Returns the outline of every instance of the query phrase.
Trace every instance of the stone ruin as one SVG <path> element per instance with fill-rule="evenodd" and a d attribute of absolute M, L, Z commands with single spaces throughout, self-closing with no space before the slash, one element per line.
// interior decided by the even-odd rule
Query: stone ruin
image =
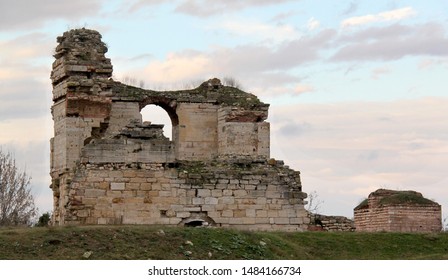
<path fill-rule="evenodd" d="M 309 213 L 310 220 L 310 224 L 308 227 L 308 231 L 324 231 L 337 232 L 341 231 L 348 232 L 354 232 L 356 229 L 353 220 L 343 216 L 329 216 L 316 213 Z"/>
<path fill-rule="evenodd" d="M 441 206 L 437 203 L 431 200 L 424 198 L 422 194 L 414 191 L 399 191 L 380 189 L 369 195 L 367 199 L 360 203 L 354 210 L 354 220 L 356 231 L 360 231 L 373 232 L 377 231 L 398 232 L 440 232 L 442 229 Z"/>
<path fill-rule="evenodd" d="M 54 136 L 51 140 L 51 171 L 54 206 L 52 221 L 53 225 L 122 224 L 161 224 L 165 225 L 230 227 L 253 230 L 276 230 L 297 231 L 306 230 L 310 220 L 304 207 L 304 200 L 307 195 L 302 191 L 300 172 L 292 170 L 281 161 L 270 159 L 270 125 L 267 121 L 269 105 L 262 102 L 254 95 L 232 87 L 223 86 L 218 78 L 209 80 L 192 90 L 164 91 L 146 90 L 121 83 L 112 79 L 113 68 L 110 60 L 104 56 L 108 49 L 101 39 L 101 35 L 96 31 L 83 28 L 69 31 L 58 37 L 52 66 L 53 104 L 51 110 L 54 122 Z M 167 112 L 172 122 L 172 141 L 163 135 L 163 126 L 142 121 L 141 110 L 150 103 L 159 106 Z"/>

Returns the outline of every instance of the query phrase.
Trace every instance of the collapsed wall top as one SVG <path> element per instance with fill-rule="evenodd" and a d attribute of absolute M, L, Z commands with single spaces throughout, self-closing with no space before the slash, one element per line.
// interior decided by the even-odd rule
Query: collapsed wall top
<path fill-rule="evenodd" d="M 233 114 L 232 119 L 243 121 L 266 121 L 269 105 L 262 102 L 253 94 L 244 92 L 236 88 L 223 86 L 219 79 L 214 78 L 204 82 L 198 88 L 190 90 L 168 91 L 159 91 L 147 90 L 120 83 L 111 79 L 113 70 L 111 60 L 104 55 L 108 50 L 106 45 L 101 39 L 101 34 L 94 30 L 82 28 L 68 31 L 61 36 L 57 38 L 58 45 L 55 50 L 53 68 L 51 78 L 54 86 L 68 79 L 67 87 L 71 90 L 84 86 L 92 85 L 92 80 L 101 81 L 105 84 L 101 89 L 113 89 L 111 96 L 114 100 L 131 101 L 138 101 L 141 108 L 149 104 L 155 104 L 163 107 L 172 106 L 176 102 L 220 104 L 252 111 L 244 117 L 239 117 L 240 114 Z M 62 96 L 55 94 L 52 99 L 56 100 Z M 90 91 L 91 94 L 98 94 L 102 91 Z"/>
<path fill-rule="evenodd" d="M 55 123 L 55 137 L 52 141 L 56 148 L 52 157 L 52 172 L 60 172 L 67 168 L 73 168 L 78 161 L 95 162 L 127 162 L 131 161 L 154 162 L 172 162 L 176 160 L 207 160 L 219 157 L 238 156 L 236 157 L 269 158 L 269 123 L 265 121 L 268 116 L 269 105 L 262 102 L 254 95 L 233 87 L 223 86 L 220 80 L 216 78 L 205 81 L 195 89 L 172 91 L 154 91 L 127 85 L 112 79 L 113 66 L 110 59 L 105 56 L 108 49 L 99 32 L 83 28 L 67 31 L 57 39 L 58 45 L 55 50 L 53 68 L 51 75 L 53 87 L 53 101 L 52 112 Z M 170 117 L 172 126 L 172 141 L 159 146 L 153 143 L 158 155 L 148 156 L 144 148 L 131 148 L 142 153 L 125 153 L 121 156 L 113 155 L 114 149 L 108 149 L 113 143 L 112 139 L 123 139 L 130 135 L 162 135 L 153 131 L 164 127 L 142 126 L 141 109 L 148 105 L 157 105 L 164 109 Z M 136 132 L 139 130 L 154 130 L 151 132 Z"/>

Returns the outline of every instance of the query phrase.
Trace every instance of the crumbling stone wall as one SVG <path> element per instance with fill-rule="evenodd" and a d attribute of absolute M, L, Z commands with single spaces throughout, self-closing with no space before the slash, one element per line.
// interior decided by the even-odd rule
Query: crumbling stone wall
<path fill-rule="evenodd" d="M 252 229 L 275 230 L 304 230 L 310 221 L 303 206 L 306 194 L 302 192 L 299 172 L 290 169 L 280 161 L 269 159 L 270 125 L 266 122 L 269 105 L 262 102 L 254 95 L 232 87 L 224 87 L 218 79 L 210 79 L 194 90 L 168 91 L 161 92 L 143 89 L 123 84 L 112 79 L 112 63 L 105 55 L 107 48 L 98 32 L 86 29 L 77 29 L 66 32 L 58 39 L 52 71 L 54 136 L 51 140 L 51 169 L 54 209 L 52 220 L 54 224 L 166 224 L 173 225 L 208 224 Z M 165 110 L 170 117 L 172 125 L 172 142 L 163 135 L 163 126 L 142 121 L 140 110 L 151 103 Z"/>
<path fill-rule="evenodd" d="M 354 209 L 354 218 L 356 231 L 366 231 L 371 232 L 378 231 L 401 232 L 438 232 L 442 230 L 441 207 L 439 204 L 423 197 L 422 194 L 414 191 L 399 191 L 380 189 L 369 195 L 368 199 L 365 200 Z"/>
<path fill-rule="evenodd" d="M 351 232 L 355 231 L 354 221 L 346 217 L 342 216 L 330 216 L 319 214 L 309 213 L 310 219 L 310 224 L 307 230 L 314 231 L 340 231 Z"/>

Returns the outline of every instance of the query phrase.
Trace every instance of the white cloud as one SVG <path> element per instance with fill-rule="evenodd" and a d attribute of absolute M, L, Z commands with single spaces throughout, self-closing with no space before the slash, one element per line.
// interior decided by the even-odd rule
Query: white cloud
<path fill-rule="evenodd" d="M 384 27 L 375 27 L 369 28 L 347 35 L 343 35 L 338 38 L 338 43 L 341 47 L 334 53 L 331 59 L 337 61 L 368 60 L 395 60 L 400 59 L 406 56 L 448 56 L 448 38 L 445 27 L 436 23 L 426 23 L 411 26 L 407 26 L 396 24 Z"/>
<path fill-rule="evenodd" d="M 193 51 L 186 51 L 181 53 L 173 53 L 168 55 L 165 61 L 153 61 L 145 68 L 144 73 L 146 77 L 149 77 L 152 83 L 163 84 L 185 82 L 207 74 L 207 70 L 212 68 L 210 57 L 201 53 Z"/>
<path fill-rule="evenodd" d="M 233 13 L 239 11 L 243 9 L 251 8 L 255 8 L 260 6 L 277 5 L 287 2 L 291 2 L 295 0 L 247 0 L 243 1 L 237 0 L 216 0 L 212 1 L 200 0 L 182 0 L 176 8 L 176 11 L 190 15 L 195 16 L 203 17 L 207 17 L 212 16 L 218 14 Z"/>
<path fill-rule="evenodd" d="M 439 203 L 448 203 L 448 191 L 444 185 L 448 179 L 445 166 L 448 166 L 448 134 L 446 134 L 446 126 L 448 98 L 427 98 L 390 102 L 359 102 L 328 104 L 297 104 L 286 106 L 271 106 L 271 156 L 283 160 L 293 168 L 301 171 L 304 191 L 317 190 L 324 200 L 330 203 L 333 210 L 345 215 L 349 215 L 361 196 L 367 196 L 371 190 L 383 187 L 417 190 L 430 197 L 436 197 Z M 345 209 L 333 202 L 344 200 L 349 202 Z"/>
<path fill-rule="evenodd" d="M 20 118 L 0 121 L 0 131 L 3 131 L 0 135 L 0 146 L 8 143 L 15 143 L 16 145 L 25 146 L 29 143 L 35 141 L 49 141 L 50 138 L 53 132 L 53 121 L 52 123 L 50 112 L 47 113 L 49 114 L 44 116 L 33 118 Z"/>
<path fill-rule="evenodd" d="M 134 12 L 144 7 L 165 4 L 174 4 L 174 11 L 192 16 L 203 17 L 210 17 L 219 14 L 223 14 L 236 13 L 245 9 L 256 8 L 262 6 L 277 5 L 288 2 L 291 2 L 295 0 L 247 0 L 243 1 L 239 0 L 215 0 L 211 1 L 201 0 L 153 0 L 149 1 L 145 0 L 133 0 L 130 5 L 127 2 L 127 7 L 130 7 L 128 11 Z"/>
<path fill-rule="evenodd" d="M 171 53 L 164 59 L 152 60 L 145 68 L 136 70 L 133 76 L 146 81 L 148 85 L 164 83 L 180 84 L 194 80 L 204 80 L 213 76 L 219 77 L 230 76 L 237 77 L 244 83 L 250 82 L 249 89 L 253 89 L 261 84 L 267 87 L 261 92 L 267 92 L 276 88 L 289 88 L 288 93 L 310 91 L 312 88 L 304 88 L 294 89 L 292 85 L 302 82 L 298 78 L 291 75 L 291 70 L 308 63 L 317 63 L 324 60 L 326 54 L 332 62 L 351 61 L 359 62 L 368 61 L 389 61 L 398 60 L 407 56 L 436 57 L 442 59 L 448 55 L 448 37 L 444 27 L 435 23 L 428 23 L 408 26 L 398 24 L 382 27 L 372 27 L 348 34 L 339 34 L 334 30 L 321 30 L 316 33 L 271 45 L 256 43 L 227 47 L 216 46 L 205 51 L 185 50 Z M 261 33 L 275 27 L 256 23 L 250 24 L 245 27 L 241 21 L 237 23 L 226 23 L 225 27 L 229 30 L 242 34 Z M 372 78 L 376 79 L 387 73 L 391 69 L 375 69 L 371 74 Z M 284 33 L 278 32 L 279 36 L 288 37 L 295 32 L 286 28 Z"/>
<path fill-rule="evenodd" d="M 12 60 L 10 61 L 21 60 L 25 60 L 34 59 L 38 57 L 45 57 L 43 56 L 51 57 L 54 45 L 55 39 L 48 36 L 48 34 L 37 32 L 33 32 L 18 36 L 9 40 L 0 40 L 0 59 L 3 61 Z"/>
<path fill-rule="evenodd" d="M 391 69 L 389 67 L 385 66 L 384 67 L 380 67 L 373 69 L 371 75 L 372 79 L 378 80 L 376 79 L 378 79 L 382 76 L 391 72 Z"/>
<path fill-rule="evenodd" d="M 287 12 L 283 12 L 275 15 L 270 21 L 275 22 L 282 22 L 288 19 L 297 14 L 297 12 L 293 11 L 289 11 Z"/>
<path fill-rule="evenodd" d="M 235 20 L 227 21 L 219 25 L 219 27 L 232 33 L 237 35 L 244 36 L 254 37 L 260 40 L 265 40 L 277 42 L 281 42 L 287 40 L 292 40 L 296 39 L 299 35 L 295 28 L 290 25 L 280 24 L 268 24 L 254 21 L 246 20 L 241 21 Z"/>
<path fill-rule="evenodd" d="M 18 0 L 10 1 L 4 0 L 0 0 L 0 30 L 23 29 L 34 28 L 43 24 L 48 21 L 58 19 L 78 19 L 87 16 L 96 14 L 100 10 L 103 0 L 88 0 L 66 1 L 42 0 L 38 1 Z"/>
<path fill-rule="evenodd" d="M 349 6 L 342 12 L 342 15 L 348 15 L 354 13 L 358 8 L 359 3 L 355 2 L 350 2 Z"/>
<path fill-rule="evenodd" d="M 341 24 L 342 27 L 347 27 L 354 26 L 363 25 L 376 22 L 380 22 L 395 21 L 404 19 L 415 15 L 416 11 L 411 7 L 407 7 L 384 12 L 372 15 L 368 15 L 353 17 L 344 20 Z"/>
<path fill-rule="evenodd" d="M 316 29 L 320 27 L 320 22 L 314 18 L 310 18 L 307 23 L 307 28 L 311 31 Z"/>
<path fill-rule="evenodd" d="M 272 46 L 268 46 L 261 44 L 252 44 L 240 45 L 232 48 L 224 47 L 216 47 L 205 51 L 187 50 L 171 53 L 164 60 L 153 60 L 143 69 L 136 69 L 132 76 L 146 81 L 148 85 L 161 84 L 180 84 L 194 80 L 204 80 L 212 76 L 219 77 L 231 76 L 239 78 L 245 86 L 247 81 L 251 83 L 246 89 L 251 89 L 263 85 L 265 88 L 264 92 L 268 92 L 270 88 L 290 86 L 297 83 L 301 80 L 287 72 L 289 70 L 306 63 L 319 59 L 320 51 L 325 48 L 335 35 L 335 30 L 322 30 L 312 36 L 306 36 Z M 284 94 L 298 93 L 292 86 L 290 91 Z M 299 92 L 304 90 L 308 91 L 312 88 L 298 88 Z"/>
<path fill-rule="evenodd" d="M 302 84 L 300 84 L 295 87 L 294 92 L 297 94 L 301 94 L 315 91 L 314 87 L 310 85 Z"/>
<path fill-rule="evenodd" d="M 448 65 L 448 58 L 435 59 L 425 58 L 426 59 L 422 59 L 418 64 L 418 67 L 420 70 L 429 69 L 436 66 L 443 65 Z"/>
<path fill-rule="evenodd" d="M 416 13 L 416 11 L 411 7 L 407 7 L 403 8 L 390 11 L 383 12 L 379 14 L 378 13 L 378 18 L 380 18 L 380 20 L 385 21 L 399 20 L 407 18 L 415 15 Z"/>

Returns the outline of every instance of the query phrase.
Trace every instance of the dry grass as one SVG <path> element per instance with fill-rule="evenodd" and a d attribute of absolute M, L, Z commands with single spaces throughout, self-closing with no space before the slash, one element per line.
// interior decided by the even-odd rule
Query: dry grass
<path fill-rule="evenodd" d="M 249 232 L 223 229 L 144 226 L 89 226 L 87 227 L 26 228 L 0 228 L 0 259 L 99 259 L 103 260 L 188 259 L 307 259 L 311 260 L 324 259 L 348 260 L 359 259 L 448 259 L 448 233 L 433 234 L 373 233 L 348 233 L 310 232 L 296 233 L 270 232 Z"/>

